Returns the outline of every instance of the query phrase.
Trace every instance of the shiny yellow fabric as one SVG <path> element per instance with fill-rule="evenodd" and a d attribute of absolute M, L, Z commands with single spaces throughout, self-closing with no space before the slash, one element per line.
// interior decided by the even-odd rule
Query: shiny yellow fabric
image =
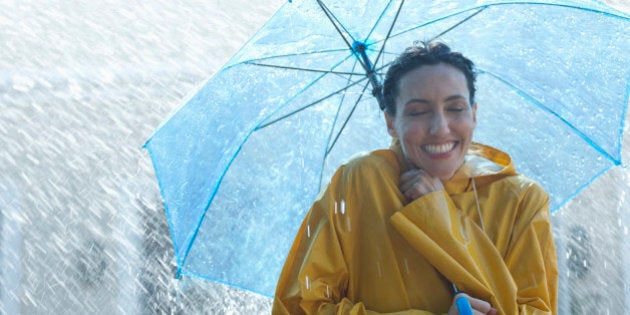
<path fill-rule="evenodd" d="M 452 282 L 462 291 L 489 302 L 503 314 L 555 314 L 557 309 L 557 277 L 556 256 L 548 210 L 548 196 L 538 184 L 516 173 L 508 155 L 495 149 L 478 144 L 472 144 L 466 164 L 445 184 L 445 190 L 431 193 L 409 203 L 398 189 L 400 174 L 405 171 L 399 146 L 394 144 L 390 150 L 381 150 L 352 160 L 338 170 L 327 188 L 314 204 L 305 218 L 288 256 L 277 286 L 272 314 L 445 314 L 451 305 L 453 293 Z M 478 216 L 477 199 L 480 206 L 482 219 Z"/>

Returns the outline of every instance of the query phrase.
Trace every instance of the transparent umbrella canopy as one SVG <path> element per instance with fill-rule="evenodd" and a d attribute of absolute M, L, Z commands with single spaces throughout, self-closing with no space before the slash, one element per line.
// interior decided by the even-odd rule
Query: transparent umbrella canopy
<path fill-rule="evenodd" d="M 390 141 L 377 100 L 371 95 L 393 58 L 416 40 L 438 39 L 471 58 L 478 67 L 478 125 L 474 139 L 511 153 L 519 171 L 540 182 L 550 192 L 552 212 L 556 210 L 609 169 L 621 163 L 621 139 L 628 100 L 630 18 L 625 14 L 600 4 L 583 1 L 481 1 L 474 5 L 464 1 L 379 1 L 343 3 L 320 1 L 296 1 L 284 5 L 223 69 L 211 78 L 159 127 L 146 144 L 155 167 L 169 221 L 179 273 L 219 281 L 272 297 L 277 276 L 302 218 L 322 186 L 341 163 L 358 152 L 387 147 Z"/>

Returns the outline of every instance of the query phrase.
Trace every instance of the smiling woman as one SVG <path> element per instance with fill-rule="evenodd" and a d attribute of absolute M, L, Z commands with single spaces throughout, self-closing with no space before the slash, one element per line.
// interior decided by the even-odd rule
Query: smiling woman
<path fill-rule="evenodd" d="M 475 312 L 482 314 L 557 314 L 557 277 L 556 254 L 549 216 L 549 197 L 538 184 L 516 172 L 508 155 L 496 149 L 471 142 L 476 124 L 475 79 L 473 62 L 441 43 L 421 43 L 404 51 L 389 68 L 383 86 L 383 96 L 388 133 L 394 138 L 390 149 L 376 151 L 353 159 L 338 169 L 324 193 L 317 199 L 304 220 L 289 254 L 278 283 L 273 310 L 275 314 L 363 313 L 431 314 L 435 313 L 464 314 L 455 298 L 463 296 Z M 337 211 L 339 204 L 344 204 L 344 211 Z"/>
<path fill-rule="evenodd" d="M 410 167 L 424 170 L 432 176 L 445 180 L 450 179 L 464 162 L 464 158 L 472 141 L 473 131 L 476 125 L 476 103 L 471 105 L 465 77 L 463 73 L 452 66 L 444 63 L 433 65 L 428 65 L 413 70 L 403 76 L 399 83 L 401 91 L 396 99 L 395 107 L 388 108 L 397 108 L 395 112 L 385 114 L 388 130 L 391 136 L 401 140 L 403 153 Z"/>

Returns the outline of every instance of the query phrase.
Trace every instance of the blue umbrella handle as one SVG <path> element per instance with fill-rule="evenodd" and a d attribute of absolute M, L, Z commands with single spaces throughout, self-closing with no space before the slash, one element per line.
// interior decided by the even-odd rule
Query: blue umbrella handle
<path fill-rule="evenodd" d="M 472 307 L 471 306 L 470 302 L 467 297 L 463 296 L 461 296 L 456 299 L 456 306 L 460 315 L 473 315 Z M 454 292 L 454 296 L 464 292 L 462 292 L 458 290 L 457 286 L 453 283 Z"/>
<path fill-rule="evenodd" d="M 464 296 L 461 296 L 456 299 L 456 304 L 458 311 L 460 315 L 473 315 L 473 313 L 471 305 L 468 299 Z"/>

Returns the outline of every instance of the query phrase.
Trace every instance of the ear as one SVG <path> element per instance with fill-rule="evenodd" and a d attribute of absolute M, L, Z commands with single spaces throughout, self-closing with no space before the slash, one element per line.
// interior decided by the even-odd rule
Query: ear
<path fill-rule="evenodd" d="M 472 115 L 473 121 L 475 124 L 476 125 L 477 120 L 476 120 L 477 104 L 476 102 L 475 102 L 472 107 Z"/>
<path fill-rule="evenodd" d="M 394 119 L 386 110 L 385 113 L 385 117 L 387 128 L 387 130 L 391 137 L 397 138 L 398 136 L 396 131 L 394 127 Z"/>

